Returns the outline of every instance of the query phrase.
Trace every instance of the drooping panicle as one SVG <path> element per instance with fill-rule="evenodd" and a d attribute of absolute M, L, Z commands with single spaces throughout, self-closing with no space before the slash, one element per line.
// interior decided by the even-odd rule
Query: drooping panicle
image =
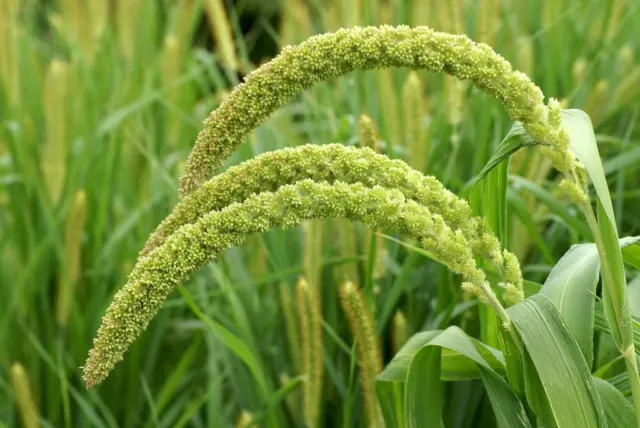
<path fill-rule="evenodd" d="M 554 143 L 563 140 L 562 125 L 549 120 L 549 109 L 544 105 L 542 91 L 523 73 L 512 70 L 511 65 L 487 45 L 475 43 L 465 36 L 437 32 L 427 27 L 383 26 L 379 27 L 355 27 L 312 37 L 299 45 L 285 47 L 279 56 L 252 72 L 207 119 L 187 162 L 180 181 L 182 194 L 187 195 L 202 185 L 217 172 L 225 158 L 229 156 L 248 134 L 275 111 L 296 96 L 316 83 L 354 71 L 396 67 L 423 69 L 433 72 L 445 72 L 461 80 L 471 80 L 474 85 L 502 102 L 512 119 L 519 121 L 535 140 L 551 144 L 548 155 L 556 157 L 560 166 L 567 150 Z"/>
<path fill-rule="evenodd" d="M 321 146 L 308 145 L 265 153 L 234 167 L 216 176 L 178 204 L 150 237 L 140 255 L 146 255 L 165 242 L 167 238 L 181 227 L 194 222 L 210 211 L 219 210 L 234 202 L 241 202 L 253 194 L 265 191 L 273 191 L 284 185 L 307 179 L 315 181 L 332 183 L 338 180 L 347 183 L 361 183 L 368 187 L 379 186 L 400 191 L 407 197 L 429 208 L 431 212 L 441 215 L 453 230 L 460 229 L 472 246 L 475 255 L 493 258 L 500 249 L 499 242 L 480 218 L 474 217 L 468 203 L 448 190 L 434 177 L 421 174 L 399 160 L 392 160 L 369 149 L 348 147 L 336 144 Z"/>
<path fill-rule="evenodd" d="M 321 218 L 345 218 L 362 223 L 370 228 L 383 228 L 416 240 L 454 272 L 462 275 L 479 296 L 490 292 L 484 272 L 477 267 L 470 245 L 460 230 L 452 230 L 440 214 L 432 214 L 427 207 L 405 197 L 402 192 L 375 186 L 370 188 L 363 185 L 338 182 L 331 184 L 304 180 L 292 185 L 281 186 L 277 191 L 254 194 L 241 203 L 234 203 L 221 210 L 209 212 L 193 223 L 183 226 L 165 240 L 164 244 L 139 260 L 129 277 L 127 284 L 117 293 L 103 320 L 83 371 L 87 386 L 95 385 L 103 380 L 158 311 L 170 292 L 201 266 L 221 252 L 245 241 L 248 236 L 264 232 L 275 227 L 293 227 L 308 219 Z"/>

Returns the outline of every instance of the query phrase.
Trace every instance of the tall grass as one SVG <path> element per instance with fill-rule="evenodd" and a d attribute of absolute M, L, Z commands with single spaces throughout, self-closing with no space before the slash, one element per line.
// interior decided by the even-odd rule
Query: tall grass
<path fill-rule="evenodd" d="M 338 295 L 344 279 L 361 282 L 386 364 L 412 332 L 457 325 L 479 338 L 477 305 L 459 290 L 459 280 L 415 248 L 412 243 L 355 225 L 355 241 L 344 242 L 340 221 L 315 222 L 296 230 L 275 230 L 227 252 L 199 272 L 184 289 L 192 302 L 176 293 L 106 382 L 94 390 L 85 390 L 79 369 L 106 307 L 126 277 L 145 240 L 178 200 L 177 175 L 206 117 L 238 79 L 283 44 L 298 42 L 315 33 L 355 24 L 425 24 L 486 41 L 539 84 L 545 94 L 564 100 L 567 106 L 586 109 L 593 120 L 622 236 L 639 234 L 638 148 L 639 66 L 635 30 L 640 23 L 639 6 L 630 1 L 538 1 L 385 2 L 285 1 L 279 13 L 257 2 L 198 1 L 157 2 L 153 0 L 30 2 L 0 0 L 0 411 L 0 425 L 15 426 L 244 426 L 250 419 L 261 426 L 300 426 L 305 385 L 302 374 L 303 332 L 298 329 L 301 306 L 294 303 L 293 286 L 303 272 L 316 292 L 321 308 L 323 383 L 320 395 L 323 426 L 367 426 L 366 385 L 360 380 L 357 348 Z M 316 86 L 273 115 L 227 162 L 232 165 L 265 151 L 306 143 L 359 145 L 358 121 L 366 113 L 378 126 L 380 150 L 437 177 L 458 194 L 467 195 L 469 180 L 478 174 L 511 124 L 499 104 L 480 92 L 437 75 L 399 69 L 380 72 L 360 72 Z M 526 280 L 543 283 L 551 268 L 573 244 L 591 240 L 587 224 L 556 190 L 557 178 L 537 149 L 527 149 L 513 158 L 511 173 L 524 178 L 508 182 L 506 246 L 520 257 Z M 447 385 L 444 420 L 447 427 L 494 426 L 494 417 L 482 384 L 469 381 Z M 594 368 L 614 376 L 624 371 L 605 336 L 598 334 Z M 221 325 L 234 339 L 225 341 L 211 325 Z M 385 257 L 370 257 L 371 243 L 387 252 Z M 415 134 L 425 143 L 417 148 L 409 143 Z M 210 318 L 205 322 L 190 302 Z M 253 361 L 262 370 L 255 372 L 246 362 Z"/>

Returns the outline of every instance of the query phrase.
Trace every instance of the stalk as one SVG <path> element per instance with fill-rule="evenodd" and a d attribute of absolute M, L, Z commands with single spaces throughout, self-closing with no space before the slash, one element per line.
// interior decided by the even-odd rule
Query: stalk
<path fill-rule="evenodd" d="M 359 352 L 359 361 L 365 411 L 368 427 L 375 428 L 382 426 L 381 419 L 381 413 L 375 393 L 375 378 L 382 370 L 382 358 L 372 316 L 367 309 L 364 297 L 352 282 L 346 281 L 340 288 L 340 300 L 346 315 Z"/>
<path fill-rule="evenodd" d="M 287 342 L 289 349 L 289 354 L 294 370 L 298 373 L 300 366 L 300 340 L 297 327 L 296 318 L 296 309 L 289 288 L 286 284 L 281 284 L 280 289 L 280 301 L 284 318 Z M 284 385 L 289 382 L 283 382 Z"/>
<path fill-rule="evenodd" d="M 408 340 L 410 336 L 410 333 L 407 320 L 405 315 L 401 310 L 397 310 L 394 315 L 392 319 L 392 343 L 393 355 L 397 354 L 402 347 Z"/>
<path fill-rule="evenodd" d="M 236 49 L 230 22 L 223 4 L 222 0 L 208 0 L 205 5 L 206 10 L 210 20 L 211 30 L 217 44 L 217 51 L 223 66 L 231 70 L 237 70 L 239 62 L 236 55 Z"/>
<path fill-rule="evenodd" d="M 12 365 L 10 375 L 11 382 L 15 396 L 15 398 L 19 411 L 22 423 L 25 428 L 39 428 L 40 426 L 38 408 L 33 398 L 33 394 L 29 382 L 28 376 L 24 368 L 21 364 L 16 362 Z"/>
<path fill-rule="evenodd" d="M 74 195 L 67 219 L 64 240 L 64 264 L 58 279 L 58 293 L 56 301 L 55 316 L 56 320 L 60 326 L 66 327 L 76 287 L 81 276 L 82 244 L 82 238 L 85 227 L 87 203 L 84 191 L 79 191 Z"/>
<path fill-rule="evenodd" d="M 69 64 L 61 60 L 55 59 L 50 62 L 46 75 L 43 99 L 45 107 L 46 141 L 43 151 L 41 165 L 44 183 L 51 201 L 54 205 L 59 202 L 62 192 L 66 175 L 66 164 L 65 160 L 67 148 L 66 106 L 68 93 Z"/>
<path fill-rule="evenodd" d="M 602 282 L 607 285 L 606 290 L 609 294 L 613 306 L 616 322 L 620 331 L 620 342 L 616 343 L 625 360 L 625 365 L 631 388 L 637 426 L 640 427 L 640 376 L 635 355 L 635 348 L 633 340 L 633 325 L 630 311 L 624 306 L 628 306 L 628 298 L 625 286 L 619 290 L 615 289 L 612 268 L 607 257 L 604 247 L 603 239 L 598 226 L 597 220 L 590 203 L 584 203 L 582 207 L 589 226 L 594 236 L 594 240 L 598 251 L 601 263 L 602 275 L 607 280 Z M 619 306 L 619 292 L 623 292 L 623 306 Z M 615 337 L 613 341 L 618 342 Z"/>
<path fill-rule="evenodd" d="M 324 220 L 310 220 L 303 223 L 303 253 L 302 257 L 303 261 L 303 270 L 304 276 L 315 289 L 320 289 L 322 282 L 322 271 L 323 267 L 322 262 L 323 258 L 324 232 Z"/>
<path fill-rule="evenodd" d="M 322 317 L 317 288 L 308 284 L 304 278 L 300 278 L 297 285 L 298 314 L 300 318 L 300 331 L 302 350 L 302 373 L 305 378 L 303 386 L 303 411 L 305 424 L 310 428 L 319 427 L 321 418 L 323 374 L 324 370 L 323 361 Z"/>

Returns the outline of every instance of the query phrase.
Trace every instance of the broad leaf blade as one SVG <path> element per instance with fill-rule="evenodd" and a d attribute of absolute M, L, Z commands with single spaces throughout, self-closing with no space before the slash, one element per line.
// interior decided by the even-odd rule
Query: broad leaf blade
<path fill-rule="evenodd" d="M 500 353 L 467 336 L 463 331 L 456 327 L 451 327 L 443 332 L 422 332 L 413 336 L 385 369 L 377 378 L 377 390 L 386 422 L 389 427 L 411 426 L 433 426 L 427 424 L 426 420 L 439 426 L 441 414 L 426 414 L 426 410 L 433 412 L 440 407 L 425 402 L 435 398 L 424 396 L 425 390 L 436 391 L 435 379 L 425 373 L 429 366 L 434 370 L 433 355 L 440 355 L 443 367 L 446 359 L 453 356 L 466 358 L 465 368 L 469 362 L 475 364 L 485 385 L 500 427 L 530 427 L 523 406 L 504 380 L 493 367 L 499 361 L 502 366 Z M 416 409 L 407 409 L 402 416 L 397 413 L 401 402 L 406 407 L 412 403 L 422 408 Z M 399 397 L 402 383 L 406 386 L 404 390 L 406 397 Z M 416 355 L 423 365 L 414 365 Z M 406 382 L 401 376 L 406 373 Z M 415 391 L 411 388 L 423 388 Z"/>
<path fill-rule="evenodd" d="M 503 428 L 518 427 L 531 427 L 522 405 L 505 380 L 493 370 L 489 364 L 479 351 L 478 346 L 464 331 L 454 326 L 449 328 L 430 342 L 428 346 L 438 346 L 453 350 L 467 357 L 477 363 L 482 375 L 482 379 L 492 405 L 499 427 Z"/>
<path fill-rule="evenodd" d="M 418 351 L 440 333 L 440 331 L 429 331 L 418 333 L 412 336 L 402 348 L 397 353 L 392 360 L 376 378 L 376 391 L 386 425 L 389 428 L 402 428 L 406 427 L 404 415 L 404 386 L 409 368 L 412 360 Z"/>
<path fill-rule="evenodd" d="M 503 352 L 505 362 L 507 378 L 511 387 L 519 398 L 523 398 L 525 390 L 525 383 L 523 365 L 522 356 L 513 338 L 503 329 L 499 330 L 500 347 Z"/>
<path fill-rule="evenodd" d="M 523 363 L 527 402 L 537 418 L 538 422 L 538 426 L 553 427 L 557 427 L 554 414 L 549 402 L 546 392 L 534 365 L 528 352 L 524 349 Z"/>
<path fill-rule="evenodd" d="M 575 155 L 586 167 L 598 197 L 602 204 L 604 211 L 612 224 L 616 224 L 610 195 L 596 140 L 591 121 L 587 113 L 578 109 L 567 109 L 561 111 L 562 122 L 570 137 L 570 149 Z"/>
<path fill-rule="evenodd" d="M 595 244 L 580 244 L 571 247 L 554 267 L 544 284 L 540 292 L 548 297 L 558 309 L 581 349 L 590 368 L 593 363 L 593 336 L 595 291 L 600 268 L 600 261 L 597 249 Z M 619 240 L 619 245 L 623 250 L 623 254 L 629 254 L 631 260 L 634 261 L 635 252 L 640 248 L 638 244 L 640 237 L 626 237 Z M 626 249 L 634 249 L 627 253 Z"/>
<path fill-rule="evenodd" d="M 599 260 L 597 251 L 594 244 L 573 245 L 554 267 L 545 282 L 540 292 L 545 295 L 555 304 L 578 344 L 589 367 L 593 364 L 593 336 L 594 314 L 594 299 L 599 272 Z"/>
<path fill-rule="evenodd" d="M 570 149 L 585 166 L 597 194 L 597 202 L 598 228 L 602 239 L 601 258 L 606 260 L 607 264 L 603 272 L 603 297 L 607 314 L 615 341 L 619 349 L 623 349 L 632 344 L 630 321 L 626 296 L 626 282 L 613 207 L 592 124 L 588 115 L 583 111 L 572 109 L 562 111 L 562 121 L 570 136 Z"/>
<path fill-rule="evenodd" d="M 556 425 L 561 428 L 606 427 L 606 421 L 601 401 L 595 389 L 589 368 L 579 348 L 555 306 L 546 296 L 540 294 L 531 297 L 522 302 L 507 309 L 510 316 L 521 337 L 534 365 L 549 402 Z"/>
<path fill-rule="evenodd" d="M 410 427 L 419 427 L 424 426 L 445 428 L 442 419 L 442 383 L 440 376 L 441 350 L 436 347 L 427 345 L 421 348 L 415 355 L 410 364 L 405 384 L 405 402 L 404 411 L 406 424 Z"/>
<path fill-rule="evenodd" d="M 611 384 L 604 380 L 594 377 L 593 379 L 598 392 L 601 398 L 608 424 L 609 428 L 622 428 L 633 427 L 636 423 L 635 416 L 633 408 L 627 399 Z"/>

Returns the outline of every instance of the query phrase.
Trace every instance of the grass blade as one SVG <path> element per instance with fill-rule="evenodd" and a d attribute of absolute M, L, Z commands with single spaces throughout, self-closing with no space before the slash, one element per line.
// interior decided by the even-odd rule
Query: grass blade
<path fill-rule="evenodd" d="M 407 426 L 431 426 L 429 422 L 441 427 L 441 413 L 433 414 L 439 409 L 438 400 L 432 395 L 441 390 L 436 384 L 443 380 L 443 373 L 439 379 L 430 377 L 438 367 L 451 366 L 451 362 L 444 362 L 452 355 L 457 355 L 476 365 L 484 384 L 500 427 L 526 427 L 530 426 L 522 405 L 507 383 L 494 367 L 498 364 L 500 372 L 504 372 L 504 364 L 500 353 L 473 339 L 457 327 L 450 327 L 442 332 L 436 331 L 422 332 L 413 336 L 385 369 L 377 378 L 377 388 L 387 426 L 401 426 L 406 421 Z M 404 417 L 398 412 L 402 406 L 405 410 Z M 431 390 L 431 395 L 426 393 Z"/>
<path fill-rule="evenodd" d="M 633 409 L 628 400 L 611 384 L 604 380 L 594 377 L 593 380 L 602 401 L 609 428 L 624 428 L 633 426 L 635 423 L 635 417 Z"/>
<path fill-rule="evenodd" d="M 595 291 L 599 273 L 599 258 L 594 244 L 573 245 L 554 267 L 544 284 L 540 292 L 551 300 L 557 308 L 577 342 L 587 363 L 591 367 L 593 363 L 593 335 Z"/>
<path fill-rule="evenodd" d="M 581 352 L 579 347 L 552 301 L 540 294 L 531 297 L 522 302 L 507 309 L 510 316 L 524 343 L 539 376 L 542 387 L 548 399 L 557 428 L 606 427 L 606 421 L 602 404 L 593 382 L 589 368 Z"/>

